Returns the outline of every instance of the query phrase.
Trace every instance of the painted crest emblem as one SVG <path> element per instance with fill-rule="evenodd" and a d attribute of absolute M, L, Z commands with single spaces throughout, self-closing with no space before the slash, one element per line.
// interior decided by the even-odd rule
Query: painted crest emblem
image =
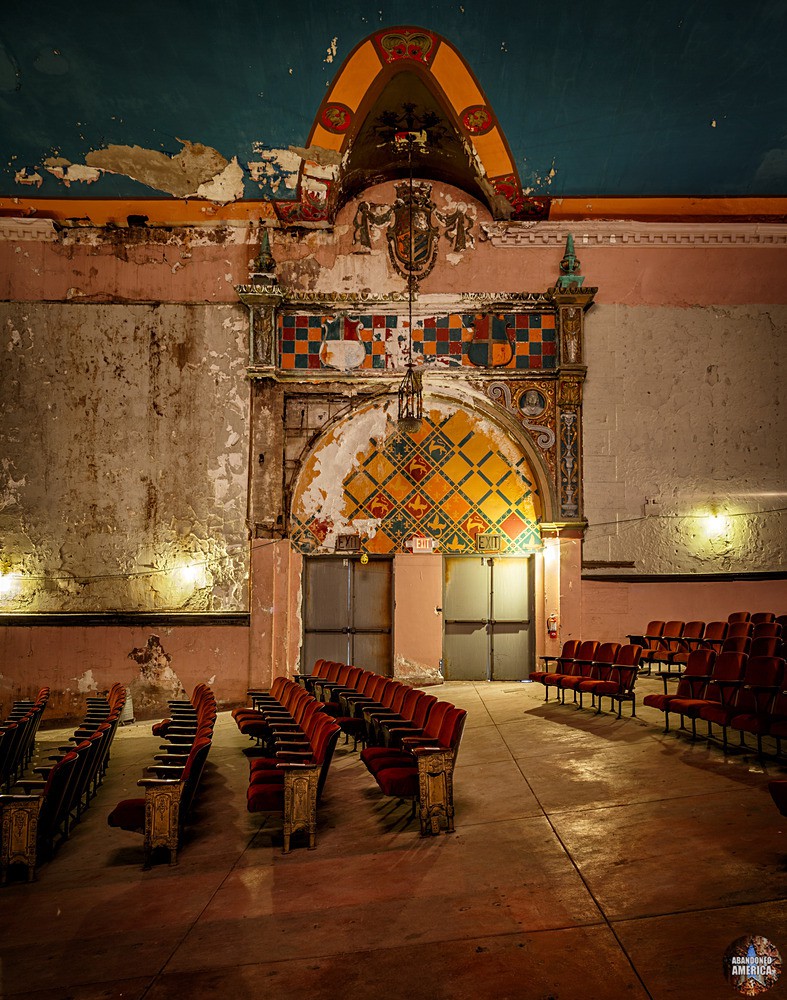
<path fill-rule="evenodd" d="M 393 216 L 387 232 L 389 254 L 392 264 L 399 274 L 406 278 L 412 278 L 417 281 L 428 275 L 434 266 L 437 254 L 437 244 L 438 230 L 433 221 L 435 206 L 431 199 L 431 184 L 420 182 L 412 183 L 412 196 L 409 183 L 405 182 L 396 185 L 397 198 L 393 208 Z"/>

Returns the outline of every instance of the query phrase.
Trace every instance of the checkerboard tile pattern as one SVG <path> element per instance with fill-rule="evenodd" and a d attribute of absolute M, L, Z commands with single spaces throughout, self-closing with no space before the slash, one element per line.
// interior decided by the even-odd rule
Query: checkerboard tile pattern
<path fill-rule="evenodd" d="M 488 367 L 521 370 L 555 370 L 557 366 L 557 343 L 555 315 L 551 313 L 512 313 L 499 314 L 454 314 L 418 319 L 413 330 L 413 355 L 415 363 L 427 366 L 484 368 Z M 347 367 L 364 370 L 396 370 L 401 368 L 401 345 L 408 340 L 407 319 L 396 315 L 358 314 L 348 318 L 343 325 L 332 316 L 286 313 L 279 316 L 279 351 L 280 367 L 285 370 L 307 370 L 336 369 L 336 357 L 348 358 Z M 348 326 L 352 330 L 351 341 L 364 347 L 340 353 L 331 352 L 331 341 L 342 341 Z"/>
<path fill-rule="evenodd" d="M 381 451 L 371 442 L 342 481 L 344 523 L 359 522 L 362 533 L 370 520 L 380 521 L 375 534 L 363 543 L 368 552 L 383 553 L 405 551 L 404 542 L 415 534 L 427 535 L 435 539 L 439 551 L 450 554 L 476 554 L 476 534 L 489 532 L 502 533 L 503 551 L 512 554 L 525 554 L 541 548 L 540 532 L 536 519 L 536 500 L 532 473 L 523 456 L 514 465 L 499 449 L 488 431 L 466 411 L 458 410 L 447 416 L 437 411 L 428 414 L 418 432 L 408 435 L 391 428 Z M 305 490 L 298 488 L 292 504 L 291 535 L 294 546 L 305 553 L 319 551 L 326 536 L 326 524 L 322 511 L 305 509 Z M 311 482 L 315 471 L 306 466 L 300 482 Z M 320 456 L 315 454 L 309 462 L 315 463 Z"/>

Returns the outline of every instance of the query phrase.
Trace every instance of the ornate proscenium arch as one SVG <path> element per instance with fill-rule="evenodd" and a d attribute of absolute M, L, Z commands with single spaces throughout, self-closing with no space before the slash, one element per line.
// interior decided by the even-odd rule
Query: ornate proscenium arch
<path fill-rule="evenodd" d="M 478 548 L 477 535 L 496 535 L 503 554 L 525 554 L 541 549 L 540 518 L 550 510 L 539 490 L 540 469 L 531 464 L 519 441 L 503 431 L 493 414 L 482 414 L 465 404 L 430 395 L 425 402 L 424 422 L 416 433 L 404 433 L 398 427 L 392 403 L 371 402 L 327 427 L 303 460 L 294 485 L 288 530 L 295 549 L 310 554 L 333 552 L 339 536 L 348 532 L 360 536 L 364 550 L 381 554 L 406 551 L 408 540 L 415 535 L 433 538 L 439 551 L 448 554 L 474 554 Z"/>
<path fill-rule="evenodd" d="M 495 218 L 546 218 L 549 208 L 549 199 L 525 197 L 506 137 L 479 84 L 455 46 L 427 28 L 393 27 L 376 32 L 359 43 L 345 60 L 318 111 L 310 133 L 299 178 L 297 200 L 276 202 L 276 210 L 283 223 L 310 225 L 331 222 L 340 206 L 362 186 L 403 175 L 403 159 L 394 152 L 397 133 L 420 135 L 422 156 L 413 166 L 418 176 L 448 181 L 486 202 Z"/>

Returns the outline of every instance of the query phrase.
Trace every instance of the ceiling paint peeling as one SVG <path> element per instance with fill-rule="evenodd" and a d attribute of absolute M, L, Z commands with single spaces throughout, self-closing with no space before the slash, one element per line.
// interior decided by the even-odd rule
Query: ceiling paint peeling
<path fill-rule="evenodd" d="M 235 200 L 242 195 L 242 190 L 232 198 L 225 198 L 225 180 L 218 180 L 230 164 L 223 155 L 211 147 L 179 139 L 184 148 L 173 157 L 159 151 L 135 146 L 110 145 L 102 149 L 89 152 L 85 158 L 87 165 L 111 173 L 123 175 L 178 198 L 199 196 L 200 186 L 207 185 L 209 190 L 211 181 L 217 181 L 217 190 L 222 191 L 220 201 Z"/>

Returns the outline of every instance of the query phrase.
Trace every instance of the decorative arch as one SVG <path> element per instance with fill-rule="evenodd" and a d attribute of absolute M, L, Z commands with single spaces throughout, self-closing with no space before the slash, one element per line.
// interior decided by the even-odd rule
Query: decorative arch
<path fill-rule="evenodd" d="M 541 549 L 540 519 L 551 520 L 552 502 L 547 479 L 539 461 L 532 462 L 519 440 L 498 422 L 498 415 L 485 406 L 482 411 L 437 393 L 426 393 L 422 427 L 415 433 L 400 432 L 396 422 L 396 405 L 390 401 L 371 402 L 331 424 L 322 433 L 302 463 L 294 485 L 289 520 L 289 533 L 293 546 L 303 553 L 333 553 L 338 534 L 359 534 L 364 550 L 380 554 L 406 551 L 405 542 L 415 534 L 434 538 L 437 550 L 446 554 L 476 554 L 476 534 L 494 532 L 502 536 L 502 553 L 521 555 Z"/>
<path fill-rule="evenodd" d="M 548 213 L 549 199 L 525 197 L 511 151 L 501 127 L 479 83 L 459 51 L 447 39 L 425 28 L 402 26 L 379 30 L 360 42 L 346 58 L 318 110 L 306 146 L 315 159 L 302 163 L 298 186 L 299 200 L 276 202 L 276 210 L 282 221 L 294 224 L 312 224 L 331 221 L 348 196 L 345 175 L 349 155 L 378 99 L 400 73 L 415 76 L 433 97 L 462 142 L 466 159 L 467 184 L 458 184 L 473 194 L 481 194 L 495 218 L 544 218 Z M 395 175 L 390 171 L 376 181 Z"/>

